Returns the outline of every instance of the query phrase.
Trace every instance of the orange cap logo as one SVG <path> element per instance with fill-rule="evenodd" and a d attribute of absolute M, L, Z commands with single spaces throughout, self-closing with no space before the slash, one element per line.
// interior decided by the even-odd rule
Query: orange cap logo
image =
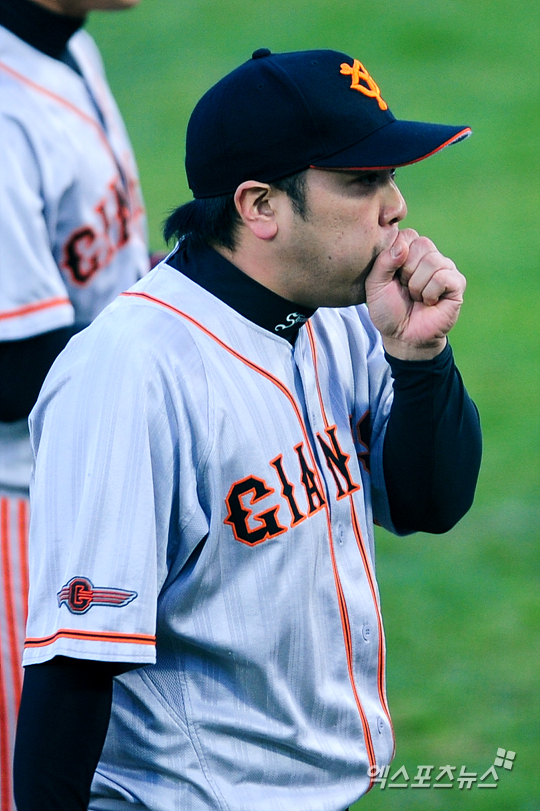
<path fill-rule="evenodd" d="M 388 106 L 381 96 L 379 87 L 359 60 L 354 59 L 352 67 L 346 63 L 342 63 L 340 67 L 340 73 L 344 75 L 351 75 L 351 84 L 350 89 L 354 89 L 369 97 L 376 98 L 381 110 L 387 110 Z M 361 79 L 366 85 L 360 83 Z"/>

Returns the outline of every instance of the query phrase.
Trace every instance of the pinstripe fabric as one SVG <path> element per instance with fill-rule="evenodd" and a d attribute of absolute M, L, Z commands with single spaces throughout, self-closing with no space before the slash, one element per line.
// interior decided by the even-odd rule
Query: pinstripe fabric
<path fill-rule="evenodd" d="M 28 577 L 27 543 L 28 525 L 28 498 L 0 493 L 0 539 L 1 543 L 0 588 L 0 793 L 0 811 L 11 811 L 15 808 L 12 796 L 12 753 L 23 675 L 21 664 L 27 611 Z"/>
<path fill-rule="evenodd" d="M 294 345 L 251 323 L 168 265 L 161 265 L 115 302 L 69 344 L 54 365 L 30 419 L 36 462 L 32 493 L 31 573 L 32 585 L 25 663 L 44 662 L 57 655 L 152 664 L 117 677 L 107 740 L 93 782 L 90 809 L 108 811 L 133 805 L 152 811 L 341 811 L 370 788 L 370 767 L 391 761 L 393 738 L 384 691 L 384 639 L 374 572 L 373 517 L 391 529 L 382 474 L 382 443 L 393 389 L 380 343 L 364 307 L 316 313 Z M 69 588 L 76 578 L 89 592 L 114 589 L 137 594 L 125 607 L 96 604 L 80 612 Z M 370 411 L 370 474 L 358 456 L 367 450 L 351 429 Z"/>

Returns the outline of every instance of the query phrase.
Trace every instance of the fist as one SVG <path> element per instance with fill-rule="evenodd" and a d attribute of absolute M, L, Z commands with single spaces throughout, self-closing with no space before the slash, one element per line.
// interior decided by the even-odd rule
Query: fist
<path fill-rule="evenodd" d="M 453 261 L 442 254 L 430 239 L 420 236 L 412 228 L 400 231 L 391 245 L 380 253 L 366 281 L 366 299 L 372 321 L 380 332 L 386 349 L 391 355 L 405 359 L 429 359 L 440 353 L 446 344 L 446 335 L 454 325 L 458 317 L 466 284 L 465 278 L 458 270 Z"/>

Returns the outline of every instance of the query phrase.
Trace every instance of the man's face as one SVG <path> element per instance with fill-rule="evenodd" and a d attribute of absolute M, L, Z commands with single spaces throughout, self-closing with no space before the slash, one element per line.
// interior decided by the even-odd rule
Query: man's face
<path fill-rule="evenodd" d="M 392 244 L 397 234 L 399 222 L 406 216 L 407 210 L 405 201 L 395 183 L 393 170 L 350 172 L 309 169 L 307 173 L 306 193 L 307 197 L 307 212 L 305 220 L 294 212 L 291 205 L 290 215 L 281 232 L 283 239 L 280 246 L 282 266 L 288 268 L 283 295 L 296 303 L 308 306 L 347 306 L 365 302 L 365 281 L 379 253 Z"/>
<path fill-rule="evenodd" d="M 141 0 L 35 0 L 33 1 L 52 11 L 77 18 L 84 18 L 88 12 L 95 10 L 119 10 L 131 8 L 138 4 Z"/>

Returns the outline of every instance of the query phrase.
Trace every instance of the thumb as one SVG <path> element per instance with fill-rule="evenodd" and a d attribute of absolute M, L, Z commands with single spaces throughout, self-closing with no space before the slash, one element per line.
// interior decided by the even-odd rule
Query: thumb
<path fill-rule="evenodd" d="M 366 287 L 375 288 L 389 284 L 394 278 L 398 270 L 403 266 L 407 259 L 409 252 L 409 244 L 402 232 L 399 232 L 394 242 L 379 254 L 366 281 Z"/>

